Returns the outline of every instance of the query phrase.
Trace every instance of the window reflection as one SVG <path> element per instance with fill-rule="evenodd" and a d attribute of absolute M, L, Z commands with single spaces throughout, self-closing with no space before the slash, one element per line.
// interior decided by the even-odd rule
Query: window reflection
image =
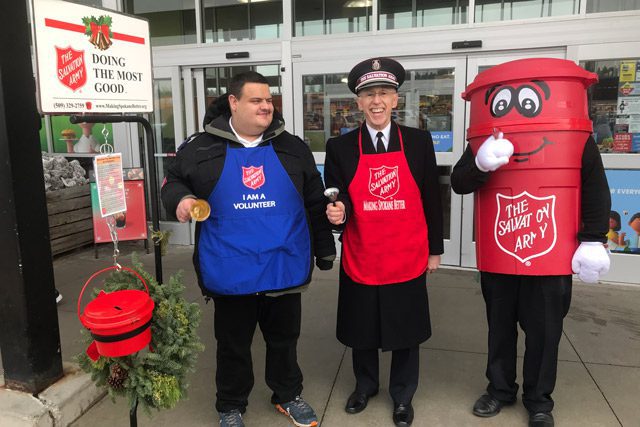
<path fill-rule="evenodd" d="M 394 113 L 394 119 L 400 124 L 431 131 L 436 151 L 443 152 L 451 152 L 453 141 L 453 100 L 455 76 L 453 68 L 440 68 L 436 69 L 412 70 L 407 72 L 406 80 L 400 88 L 398 108 Z"/>
<path fill-rule="evenodd" d="M 328 34 L 361 32 L 369 30 L 372 7 L 372 0 L 294 0 L 293 5 L 294 23 L 294 36 L 304 36 Z"/>
<path fill-rule="evenodd" d="M 630 59 L 591 61 L 584 61 L 580 63 L 586 70 L 598 73 L 599 81 L 588 89 L 589 111 L 593 123 L 594 133 L 594 138 L 601 152 L 606 153 L 640 153 L 640 58 Z"/>
<path fill-rule="evenodd" d="M 484 22 L 535 18 L 576 14 L 579 12 L 579 0 L 555 0 L 551 1 L 541 0 L 515 0 L 511 1 L 497 0 L 475 0 L 475 22 Z"/>
<path fill-rule="evenodd" d="M 124 6 L 125 12 L 149 19 L 150 35 L 150 41 L 153 46 L 195 43 L 196 38 L 195 2 L 184 2 L 180 0 L 164 0 L 160 3 L 153 0 L 124 0 Z"/>
<path fill-rule="evenodd" d="M 615 11 L 636 10 L 640 9 L 640 0 L 587 0 L 587 13 L 600 12 L 611 12 Z"/>
<path fill-rule="evenodd" d="M 429 130 L 433 137 L 436 151 L 448 152 L 452 151 L 453 133 L 453 116 L 454 72 L 452 68 L 408 70 L 406 79 L 399 91 L 398 107 L 394 110 L 392 118 L 403 125 Z M 303 75 L 304 138 L 313 151 L 324 152 L 326 140 L 331 137 L 338 136 L 358 127 L 364 120 L 364 114 L 358 110 L 355 96 L 347 88 L 347 74 Z"/>
<path fill-rule="evenodd" d="M 313 151 L 324 152 L 326 142 L 328 138 L 346 133 L 362 124 L 364 119 L 363 113 L 358 110 L 355 96 L 350 91 L 347 86 L 347 74 L 328 74 L 324 75 L 311 75 L 303 76 L 303 89 L 304 139 Z"/>
<path fill-rule="evenodd" d="M 74 2 L 80 4 L 93 7 L 103 7 L 102 0 L 74 0 Z"/>
<path fill-rule="evenodd" d="M 170 79 L 155 79 L 153 85 L 155 105 L 154 111 L 151 115 L 151 122 L 155 130 L 156 142 L 156 152 L 161 153 L 168 153 L 175 152 L 176 147 L 175 142 L 173 104 L 171 81 Z"/>
<path fill-rule="evenodd" d="M 204 68 L 205 80 L 205 97 L 207 106 L 221 95 L 226 93 L 230 79 L 237 74 L 248 71 L 255 71 L 263 75 L 269 83 L 270 92 L 273 97 L 273 104 L 276 109 L 282 113 L 281 79 L 279 69 L 279 64 L 268 64 L 270 65 L 248 66 L 218 67 Z M 201 116 L 198 120 L 199 124 L 202 120 Z"/>
<path fill-rule="evenodd" d="M 280 37 L 282 24 L 282 0 L 203 0 L 203 7 L 204 33 L 206 42 L 217 42 L 262 39 L 274 39 Z"/>
<path fill-rule="evenodd" d="M 437 1 L 427 0 L 380 0 L 380 10 L 379 29 L 386 30 L 403 28 L 437 26 L 440 25 L 453 25 L 467 22 L 467 12 L 469 0 L 441 0 Z"/>
<path fill-rule="evenodd" d="M 452 167 L 450 166 L 438 166 L 438 171 L 443 211 L 443 235 L 444 239 L 450 239 L 451 221 L 451 197 L 452 191 L 450 182 L 452 182 L 450 178 Z"/>

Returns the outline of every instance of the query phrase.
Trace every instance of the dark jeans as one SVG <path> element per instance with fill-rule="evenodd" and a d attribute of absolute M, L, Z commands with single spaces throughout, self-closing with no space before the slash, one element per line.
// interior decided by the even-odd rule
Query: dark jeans
<path fill-rule="evenodd" d="M 406 349 L 393 350 L 390 377 L 389 392 L 395 404 L 410 404 L 417 388 L 419 379 L 419 346 Z M 356 378 L 356 391 L 370 395 L 378 391 L 379 385 L 379 349 L 373 349 L 364 350 L 356 349 L 352 349 L 353 366 L 354 374 Z"/>
<path fill-rule="evenodd" d="M 489 327 L 488 346 L 488 360 L 486 373 L 489 383 L 487 392 L 501 401 L 515 402 L 518 389 L 516 378 L 517 341 L 518 335 L 517 324 L 519 323 L 526 336 L 523 369 L 523 404 L 531 412 L 550 412 L 554 405 L 551 395 L 555 386 L 557 369 L 558 346 L 562 334 L 563 320 L 570 308 L 572 284 L 570 276 L 521 276 L 497 274 L 481 272 L 482 291 L 486 305 L 487 318 Z"/>
<path fill-rule="evenodd" d="M 236 408 L 244 412 L 248 403 L 248 398 L 254 382 L 251 353 L 251 345 L 256 326 L 259 325 L 266 343 L 266 362 L 265 381 L 273 392 L 271 400 L 273 404 L 291 401 L 302 392 L 302 374 L 297 362 L 296 345 L 300 333 L 301 313 L 301 293 L 296 293 L 273 297 L 254 295 L 235 297 L 214 297 L 215 308 L 214 323 L 215 336 L 217 341 L 217 361 L 216 380 L 217 392 L 216 409 L 220 412 L 226 412 Z"/>

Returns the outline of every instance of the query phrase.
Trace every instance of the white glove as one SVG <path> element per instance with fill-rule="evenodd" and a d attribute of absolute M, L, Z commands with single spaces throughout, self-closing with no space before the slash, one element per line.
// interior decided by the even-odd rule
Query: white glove
<path fill-rule="evenodd" d="M 484 142 L 480 147 L 475 158 L 475 163 L 480 170 L 484 172 L 494 171 L 500 167 L 508 163 L 511 155 L 513 154 L 514 150 L 513 144 L 508 140 L 503 138 L 503 133 L 500 132 L 497 139 L 492 135 L 484 141 Z"/>
<path fill-rule="evenodd" d="M 609 255 L 603 244 L 599 242 L 582 242 L 574 254 L 572 260 L 572 270 L 583 282 L 590 283 L 596 283 L 601 275 L 605 274 L 609 271 L 610 263 Z"/>

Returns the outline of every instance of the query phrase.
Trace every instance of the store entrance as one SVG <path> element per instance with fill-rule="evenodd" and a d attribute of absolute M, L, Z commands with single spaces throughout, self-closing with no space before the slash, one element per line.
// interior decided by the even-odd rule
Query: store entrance
<path fill-rule="evenodd" d="M 473 195 L 463 197 L 452 192 L 450 185 L 451 170 L 465 149 L 465 130 L 468 125 L 466 106 L 460 95 L 479 72 L 494 65 L 512 60 L 530 57 L 565 57 L 564 49 L 553 50 L 536 50 L 495 54 L 469 55 L 399 59 L 407 71 L 406 79 L 399 91 L 399 105 L 393 117 L 399 124 L 430 130 L 433 138 L 440 178 L 444 215 L 445 252 L 442 259 L 443 264 L 452 266 L 475 267 L 475 242 L 473 236 Z M 363 123 L 363 115 L 357 108 L 354 95 L 348 90 L 346 83 L 348 73 L 355 61 L 347 62 L 342 61 L 329 63 L 302 62 L 294 63 L 293 71 L 295 114 L 295 133 L 303 138 L 311 147 L 320 169 L 324 163 L 326 139 L 347 132 Z"/>

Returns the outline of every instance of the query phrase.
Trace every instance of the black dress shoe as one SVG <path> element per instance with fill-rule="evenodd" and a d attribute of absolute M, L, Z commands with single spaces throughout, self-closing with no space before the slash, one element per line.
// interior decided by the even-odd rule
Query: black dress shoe
<path fill-rule="evenodd" d="M 393 419 L 395 426 L 400 427 L 407 427 L 411 425 L 414 417 L 414 412 L 413 408 L 411 404 L 397 404 L 394 408 L 393 415 Z"/>
<path fill-rule="evenodd" d="M 483 394 L 475 403 L 473 409 L 473 414 L 480 417 L 491 417 L 497 415 L 500 411 L 503 406 L 511 405 L 515 402 L 507 402 L 501 401 L 494 397 L 489 394 Z"/>
<path fill-rule="evenodd" d="M 539 412 L 537 413 L 530 413 L 529 420 L 529 427 L 554 427 L 554 420 L 552 414 L 549 412 Z"/>
<path fill-rule="evenodd" d="M 377 393 L 377 391 L 371 394 L 362 393 L 355 390 L 349 397 L 346 404 L 345 409 L 346 413 L 355 414 L 363 411 L 367 407 L 369 397 L 374 397 Z"/>

